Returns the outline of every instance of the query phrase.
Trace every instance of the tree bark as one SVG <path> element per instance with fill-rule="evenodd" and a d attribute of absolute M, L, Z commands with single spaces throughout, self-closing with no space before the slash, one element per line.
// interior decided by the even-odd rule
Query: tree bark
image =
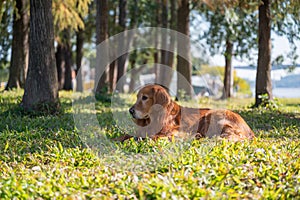
<path fill-rule="evenodd" d="M 58 82 L 58 89 L 61 90 L 63 89 L 64 82 L 65 76 L 64 77 L 65 67 L 65 50 L 63 45 L 59 43 L 58 42 L 55 55 L 56 61 L 57 72 Z"/>
<path fill-rule="evenodd" d="M 96 45 L 98 45 L 102 42 L 106 40 L 108 37 L 108 1 L 106 0 L 97 0 L 96 5 L 97 9 L 96 24 Z M 107 87 L 108 67 L 109 63 L 107 63 L 107 66 L 105 66 L 104 72 L 101 77 L 97 77 L 101 74 L 101 69 L 98 67 L 96 67 L 95 93 L 98 94 L 102 94 L 106 93 L 108 88 Z M 100 50 L 98 47 L 97 49 L 97 61 L 99 61 L 100 54 Z"/>
<path fill-rule="evenodd" d="M 124 79 L 121 79 L 122 75 L 123 77 L 127 70 L 126 60 L 127 62 L 128 57 L 128 53 L 125 54 L 120 56 L 117 62 L 118 67 L 117 74 L 117 78 L 116 82 L 122 81 L 122 80 L 124 81 Z M 121 31 L 125 31 L 126 29 L 126 10 L 127 0 L 119 0 L 119 26 L 121 27 Z M 127 38 L 125 33 L 123 33 L 124 37 L 125 37 L 124 40 L 119 41 L 119 48 L 120 50 L 124 49 L 125 45 L 127 45 L 129 38 Z M 124 92 L 124 82 L 121 83 L 122 82 L 118 83 L 118 88 L 116 89 L 120 92 Z"/>
<path fill-rule="evenodd" d="M 29 64 L 23 99 L 21 104 L 24 109 L 28 111 L 32 110 L 35 111 L 43 111 L 52 113 L 57 111 L 59 105 L 57 75 L 55 59 L 54 40 L 54 36 L 53 17 L 51 8 L 52 6 L 52 0 L 30 0 L 30 27 Z"/>
<path fill-rule="evenodd" d="M 72 52 L 70 47 L 69 46 L 66 48 L 65 55 L 65 59 L 66 63 L 65 66 L 64 81 L 65 79 L 64 83 L 63 90 L 71 90 L 73 89 L 72 82 Z"/>
<path fill-rule="evenodd" d="M 28 54 L 29 48 L 28 37 L 29 31 L 28 0 L 16 0 L 16 12 L 14 13 L 13 28 L 13 36 L 12 47 L 11 62 L 9 70 L 9 79 L 5 89 L 8 90 L 13 88 L 24 87 L 26 76 L 28 65 Z"/>
<path fill-rule="evenodd" d="M 223 92 L 222 99 L 226 99 L 231 97 L 233 92 L 233 76 L 232 61 L 233 49 L 233 45 L 231 41 L 227 40 L 226 43 L 225 60 L 225 64 L 224 81 L 224 88 Z"/>
<path fill-rule="evenodd" d="M 154 64 L 155 78 L 155 82 L 158 83 L 159 83 L 161 79 L 160 77 L 161 77 L 159 65 L 156 64 L 158 64 L 160 59 L 159 56 L 159 49 L 160 45 L 159 40 L 159 35 L 160 33 L 156 30 L 155 29 L 154 38 L 155 36 L 154 41 L 154 56 L 153 54 L 154 60 Z M 160 14 L 161 6 L 160 8 L 161 0 L 156 0 L 156 6 L 157 6 L 155 14 L 155 20 L 153 24 L 153 27 L 160 27 L 161 25 L 161 18 Z"/>
<path fill-rule="evenodd" d="M 71 44 L 70 29 L 67 29 L 63 31 L 63 40 L 65 51 L 64 50 L 65 64 L 64 81 L 63 89 L 66 90 L 72 90 L 72 53 Z"/>
<path fill-rule="evenodd" d="M 190 41 L 188 38 L 188 41 L 183 44 L 181 41 L 177 41 L 177 47 L 178 49 L 182 48 L 182 52 L 186 55 L 181 55 L 187 58 L 188 60 L 178 55 L 177 56 L 177 69 L 178 73 L 182 75 L 186 80 L 180 79 L 182 78 L 177 77 L 177 93 L 178 95 L 181 91 L 184 91 L 186 99 L 187 98 L 191 98 L 192 87 L 191 82 L 191 65 L 190 60 L 191 62 L 190 47 Z M 190 34 L 189 27 L 189 0 L 180 0 L 178 5 L 177 16 L 177 23 L 178 21 L 177 28 L 178 32 L 185 34 L 189 39 Z"/>
<path fill-rule="evenodd" d="M 171 69 L 169 70 L 173 69 L 174 57 L 175 48 L 176 42 L 176 38 L 175 34 L 171 34 L 169 40 L 169 47 L 170 51 L 168 53 L 167 51 L 166 59 L 167 63 L 165 64 Z M 176 9 L 176 0 L 171 0 L 170 3 L 170 18 L 169 25 L 171 30 L 175 30 L 177 29 Z M 174 73 L 164 73 L 163 78 L 164 76 L 162 84 L 168 88 L 170 86 L 173 74 Z"/>
<path fill-rule="evenodd" d="M 2 12 L 3 6 L 4 1 L 0 1 L 0 9 Z M 2 20 L 3 14 L 4 13 L 0 12 L 0 23 Z"/>
<path fill-rule="evenodd" d="M 162 49 L 160 52 L 161 54 L 161 62 L 160 62 L 164 67 L 160 69 L 159 75 L 160 75 L 159 79 L 159 83 L 168 88 L 167 76 L 170 74 L 166 67 L 168 67 L 168 51 L 166 51 Z M 162 28 L 168 28 L 168 0 L 162 0 L 161 5 L 161 16 Z M 162 47 L 167 47 L 168 43 L 166 34 L 161 34 L 161 41 Z"/>
<path fill-rule="evenodd" d="M 8 10 L 12 10 L 11 6 L 9 4 L 5 4 L 2 9 L 5 9 L 5 12 L 0 12 L 1 17 L 0 24 L 0 35 L 1 33 L 0 42 L 1 49 L 0 60 L 0 68 L 5 68 L 11 64 L 11 62 L 7 60 L 9 55 L 11 55 L 11 52 L 8 50 L 12 48 L 12 44 L 11 31 L 9 31 L 11 28 L 12 21 L 10 13 Z"/>
<path fill-rule="evenodd" d="M 131 64 L 132 68 L 131 72 L 131 76 L 129 88 L 129 93 L 130 93 L 134 92 L 135 86 L 135 82 L 139 81 L 138 80 L 138 76 L 140 75 L 141 71 L 143 71 L 147 66 L 146 64 L 148 63 L 148 59 L 146 58 L 143 59 L 142 64 L 139 68 L 136 68 L 136 59 L 135 59 L 137 56 L 137 50 L 134 50 L 133 54 L 131 56 L 132 59 L 130 59 Z"/>
<path fill-rule="evenodd" d="M 135 49 L 130 56 L 130 59 L 129 60 L 131 64 L 132 68 L 131 73 L 131 77 L 129 85 L 129 93 L 135 92 L 134 91 L 135 85 L 137 73 L 135 72 L 137 71 L 136 68 L 136 59 L 135 59 L 137 56 L 137 49 Z"/>
<path fill-rule="evenodd" d="M 270 4 L 271 4 L 269 0 L 263 0 L 263 4 L 259 6 L 259 43 L 258 62 L 256 78 L 256 84 L 255 105 L 256 107 L 262 104 L 263 102 L 261 96 L 262 95 L 266 93 L 268 97 L 268 101 L 273 99 L 272 91 L 271 70 L 271 23 Z"/>
<path fill-rule="evenodd" d="M 115 90 L 116 86 L 117 79 L 117 75 L 116 60 L 114 60 L 114 61 L 110 63 L 109 68 L 109 92 L 111 92 L 111 93 Z"/>
<path fill-rule="evenodd" d="M 172 70 L 173 68 L 174 58 L 175 46 L 176 42 L 176 38 L 175 34 L 171 34 L 169 44 L 170 42 L 170 52 L 168 52 L 168 65 Z M 170 8 L 171 16 L 169 24 L 170 24 L 170 29 L 172 30 L 176 30 L 177 21 L 176 16 L 176 0 L 171 0 L 171 6 Z M 167 74 L 167 76 L 165 79 L 166 85 L 169 86 L 170 86 L 172 78 L 172 74 Z"/>
<path fill-rule="evenodd" d="M 76 91 L 83 92 L 83 86 L 82 73 L 79 74 L 79 72 L 82 72 L 81 68 L 83 55 L 83 51 L 84 37 L 84 30 L 81 29 L 80 28 L 76 34 L 76 72 L 75 70 L 76 74 Z"/>

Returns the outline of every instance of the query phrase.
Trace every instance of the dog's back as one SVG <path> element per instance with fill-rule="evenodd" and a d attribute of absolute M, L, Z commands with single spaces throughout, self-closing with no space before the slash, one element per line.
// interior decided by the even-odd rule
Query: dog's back
<path fill-rule="evenodd" d="M 181 132 L 185 132 L 190 133 L 187 137 L 193 136 L 197 138 L 205 137 L 209 137 L 209 138 L 218 136 L 221 137 L 236 141 L 237 140 L 251 139 L 254 137 L 254 133 L 244 120 L 240 115 L 229 110 L 221 109 L 207 109 L 209 108 L 201 109 L 183 107 L 179 106 L 181 111 L 178 113 L 177 120 L 179 122 L 177 131 L 181 133 Z"/>

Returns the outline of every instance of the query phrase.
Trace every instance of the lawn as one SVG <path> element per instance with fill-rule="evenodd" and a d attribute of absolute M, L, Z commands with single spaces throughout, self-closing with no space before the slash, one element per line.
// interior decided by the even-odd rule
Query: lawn
<path fill-rule="evenodd" d="M 71 97 L 71 93 L 64 92 L 60 93 L 61 101 L 61 111 L 55 116 L 44 115 L 39 117 L 33 113 L 25 115 L 19 107 L 22 91 L 12 91 L 0 93 L 0 199 L 141 199 L 227 199 L 231 198 L 244 199 L 295 199 L 300 198 L 300 99 L 279 99 L 276 103 L 279 108 L 267 109 L 253 109 L 249 108 L 254 99 L 233 99 L 229 101 L 217 101 L 202 99 L 196 103 L 202 107 L 219 107 L 232 109 L 241 114 L 253 129 L 257 137 L 252 141 L 239 142 L 235 143 L 224 140 L 204 139 L 193 141 L 177 141 L 170 142 L 162 139 L 156 142 L 150 140 L 138 141 L 130 140 L 123 143 L 111 142 L 112 138 L 122 133 L 114 120 L 114 113 L 122 111 L 130 106 L 134 98 L 118 97 L 123 104 L 119 107 L 108 102 L 96 102 L 98 127 L 86 127 L 82 129 L 75 127 Z M 92 115 L 93 110 L 85 109 L 87 116 Z M 86 135 L 92 143 L 86 143 Z"/>

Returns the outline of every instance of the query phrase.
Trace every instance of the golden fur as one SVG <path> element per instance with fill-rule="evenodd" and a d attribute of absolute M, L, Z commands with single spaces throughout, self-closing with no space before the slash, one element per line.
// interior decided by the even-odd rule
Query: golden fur
<path fill-rule="evenodd" d="M 134 121 L 139 127 L 134 134 L 134 136 L 144 138 L 149 137 L 153 139 L 156 139 L 160 137 L 181 137 L 182 133 L 186 133 L 184 137 L 196 138 L 207 137 L 213 137 L 217 136 L 231 140 L 236 141 L 247 139 L 251 139 L 255 137 L 253 132 L 244 120 L 240 115 L 229 110 L 221 109 L 215 110 L 206 108 L 202 109 L 190 108 L 179 106 L 176 102 L 172 100 L 166 89 L 158 85 L 147 85 L 140 90 L 137 95 L 137 102 L 131 107 L 129 111 L 133 117 Z M 133 137 L 127 134 L 116 139 L 120 142 Z"/>

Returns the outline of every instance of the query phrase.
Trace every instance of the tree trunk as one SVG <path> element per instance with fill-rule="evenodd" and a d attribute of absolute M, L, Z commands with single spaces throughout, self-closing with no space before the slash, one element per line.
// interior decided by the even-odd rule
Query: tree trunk
<path fill-rule="evenodd" d="M 28 4 L 28 0 L 16 0 L 16 11 L 19 13 L 14 13 L 13 30 L 12 52 L 11 57 L 11 62 L 9 70 L 9 79 L 5 89 L 8 90 L 13 88 L 24 87 L 26 76 L 28 65 L 28 54 L 29 46 L 28 41 L 29 27 Z"/>
<path fill-rule="evenodd" d="M 158 64 L 160 59 L 159 56 L 159 37 L 160 33 L 156 32 L 158 31 L 156 30 L 155 29 L 154 38 L 155 36 L 154 41 L 155 39 L 154 44 L 155 42 L 154 47 L 154 64 L 155 78 L 155 82 L 158 83 L 160 82 L 161 78 L 159 65 Z M 160 8 L 161 0 L 156 0 L 156 6 L 157 6 L 155 14 L 155 20 L 152 26 L 155 27 L 160 27 L 161 25 L 161 18 L 160 14 L 161 6 Z"/>
<path fill-rule="evenodd" d="M 11 17 L 10 13 L 13 8 L 11 8 L 10 4 L 7 4 L 7 2 L 4 6 L 2 5 L 5 12 L 0 12 L 0 15 L 2 15 L 0 22 L 0 36 L 1 34 L 0 41 L 1 52 L 0 55 L 0 68 L 7 68 L 11 63 L 8 59 L 9 55 L 11 55 L 11 52 L 8 51 L 12 48 L 12 42 L 11 33 L 10 28 L 11 30 L 11 24 L 13 23 Z"/>
<path fill-rule="evenodd" d="M 55 55 L 56 61 L 57 72 L 58 82 L 58 89 L 61 90 L 63 89 L 64 81 L 65 75 L 64 77 L 65 69 L 65 50 L 63 45 L 59 43 L 58 42 Z"/>
<path fill-rule="evenodd" d="M 25 110 L 42 111 L 53 113 L 57 111 L 59 105 L 58 96 L 58 89 L 56 65 L 55 61 L 54 38 L 53 16 L 51 8 L 52 6 L 52 0 L 30 0 L 30 26 L 29 65 L 24 94 L 21 105 Z"/>
<path fill-rule="evenodd" d="M 186 41 L 188 42 L 177 41 L 177 47 L 178 49 L 182 49 L 182 52 L 186 55 L 181 55 L 184 56 L 189 60 L 187 60 L 182 57 L 178 55 L 177 56 L 177 69 L 178 73 L 182 75 L 185 79 L 186 80 L 179 78 L 181 77 L 177 77 L 177 94 L 180 94 L 181 91 L 184 91 L 186 99 L 187 98 L 191 98 L 192 87 L 191 82 L 191 65 L 190 60 L 191 62 L 190 47 L 190 40 Z M 190 34 L 189 27 L 189 0 L 180 0 L 178 5 L 177 16 L 177 23 L 178 21 L 177 28 L 178 32 L 185 34 L 188 38 L 189 38 Z"/>
<path fill-rule="evenodd" d="M 271 69 L 271 22 L 270 5 L 270 1 L 268 0 L 263 0 L 263 4 L 259 6 L 259 43 L 258 62 L 256 78 L 256 87 L 255 102 L 255 106 L 258 106 L 262 104 L 262 100 L 261 95 L 266 94 L 268 95 L 268 100 L 272 100 L 273 98 L 272 92 Z"/>
<path fill-rule="evenodd" d="M 76 34 L 76 72 L 76 91 L 83 92 L 83 87 L 82 72 L 81 68 L 83 53 L 84 35 L 84 31 L 81 29 L 80 28 Z M 79 73 L 80 71 L 80 75 Z"/>
<path fill-rule="evenodd" d="M 116 86 L 117 78 L 116 60 L 114 60 L 114 61 L 110 63 L 109 70 L 109 90 L 111 93 L 115 90 Z"/>
<path fill-rule="evenodd" d="M 96 45 L 98 45 L 102 42 L 106 40 L 108 37 L 108 1 L 106 0 L 97 0 L 96 5 L 97 9 L 96 24 Z M 107 87 L 108 67 L 109 63 L 106 64 L 105 69 L 99 69 L 101 68 L 97 67 L 96 68 L 95 90 L 96 94 L 103 94 L 107 92 Z M 97 48 L 97 61 L 100 61 L 101 53 L 101 49 Z M 103 74 L 102 72 L 104 70 Z"/>
<path fill-rule="evenodd" d="M 171 34 L 170 39 L 170 52 L 168 52 L 168 66 L 172 69 L 173 69 L 174 57 L 175 47 L 176 41 L 175 34 Z M 169 24 L 170 24 L 170 29 L 172 30 L 176 30 L 177 21 L 176 16 L 176 0 L 171 0 L 171 9 L 170 7 L 171 16 Z M 172 74 L 167 74 L 165 81 L 167 86 L 170 86 L 172 78 Z"/>
<path fill-rule="evenodd" d="M 64 81 L 65 79 L 64 83 L 63 90 L 71 90 L 73 89 L 72 84 L 72 52 L 70 47 L 68 45 L 65 52 L 65 62 L 66 60 L 65 68 Z"/>
<path fill-rule="evenodd" d="M 176 40 L 175 34 L 171 34 L 169 40 L 169 47 L 170 51 L 168 52 L 167 53 L 166 58 L 167 56 L 167 61 L 166 65 L 170 68 L 170 72 L 172 68 L 173 70 L 174 56 Z M 176 16 L 176 0 L 171 0 L 170 3 L 170 15 L 171 15 L 169 23 L 171 31 L 172 30 L 176 30 L 177 23 L 175 22 L 177 21 Z M 164 73 L 163 80 L 162 84 L 168 88 L 170 86 L 173 74 L 168 72 L 169 73 Z"/>
<path fill-rule="evenodd" d="M 130 93 L 134 92 L 135 86 L 135 82 L 138 82 L 138 77 L 143 70 L 147 67 L 148 59 L 146 58 L 143 59 L 142 64 L 139 68 L 136 68 L 135 63 L 136 63 L 136 59 L 135 59 L 137 56 L 137 50 L 134 50 L 133 54 L 131 56 L 132 60 L 131 58 L 130 60 L 132 68 L 131 73 L 131 78 L 129 88 L 129 93 Z"/>
<path fill-rule="evenodd" d="M 168 51 L 166 51 L 162 49 L 161 52 L 161 62 L 160 62 L 164 67 L 160 69 L 159 75 L 160 75 L 159 79 L 159 83 L 166 87 L 168 87 L 167 83 L 166 78 L 169 73 L 169 69 L 168 71 L 166 67 L 168 67 Z M 162 28 L 168 28 L 168 1 L 166 0 L 162 0 L 161 7 L 162 13 L 161 11 L 161 16 Z M 161 43 L 162 47 L 167 47 L 168 43 L 166 34 L 161 34 Z"/>
<path fill-rule="evenodd" d="M 225 61 L 225 65 L 224 80 L 224 87 L 223 92 L 222 99 L 226 99 L 231 97 L 233 92 L 233 76 L 232 61 L 233 49 L 233 45 L 231 41 L 227 40 L 226 43 Z"/>
<path fill-rule="evenodd" d="M 128 53 L 125 54 L 120 56 L 117 63 L 118 65 L 117 75 L 117 79 L 116 82 L 123 81 L 126 79 L 121 79 L 122 75 L 123 77 L 127 70 L 127 67 L 126 62 L 128 57 Z M 127 0 L 119 0 L 119 26 L 121 27 L 121 31 L 125 31 L 126 29 L 126 8 Z M 125 33 L 123 33 L 124 37 L 125 37 L 124 40 L 119 41 L 119 48 L 120 50 L 124 49 L 125 45 L 127 45 L 129 38 L 127 38 Z M 120 83 L 118 83 L 118 87 L 117 90 L 120 92 L 124 92 L 124 82 Z"/>
<path fill-rule="evenodd" d="M 131 77 L 129 87 L 129 93 L 130 93 L 134 92 L 135 84 L 137 77 L 136 68 L 136 64 L 137 50 L 135 49 L 130 56 L 130 61 L 132 69 L 131 72 Z"/>
<path fill-rule="evenodd" d="M 4 1 L 0 1 L 0 10 L 2 11 L 3 7 L 3 5 Z M 1 11 L 0 14 L 0 21 L 1 23 L 2 19 L 4 13 L 2 12 Z"/>
<path fill-rule="evenodd" d="M 63 89 L 66 90 L 72 90 L 72 53 L 71 44 L 70 29 L 67 29 L 63 31 L 63 41 L 65 49 L 64 55 L 65 59 L 65 65 L 64 82 Z"/>

